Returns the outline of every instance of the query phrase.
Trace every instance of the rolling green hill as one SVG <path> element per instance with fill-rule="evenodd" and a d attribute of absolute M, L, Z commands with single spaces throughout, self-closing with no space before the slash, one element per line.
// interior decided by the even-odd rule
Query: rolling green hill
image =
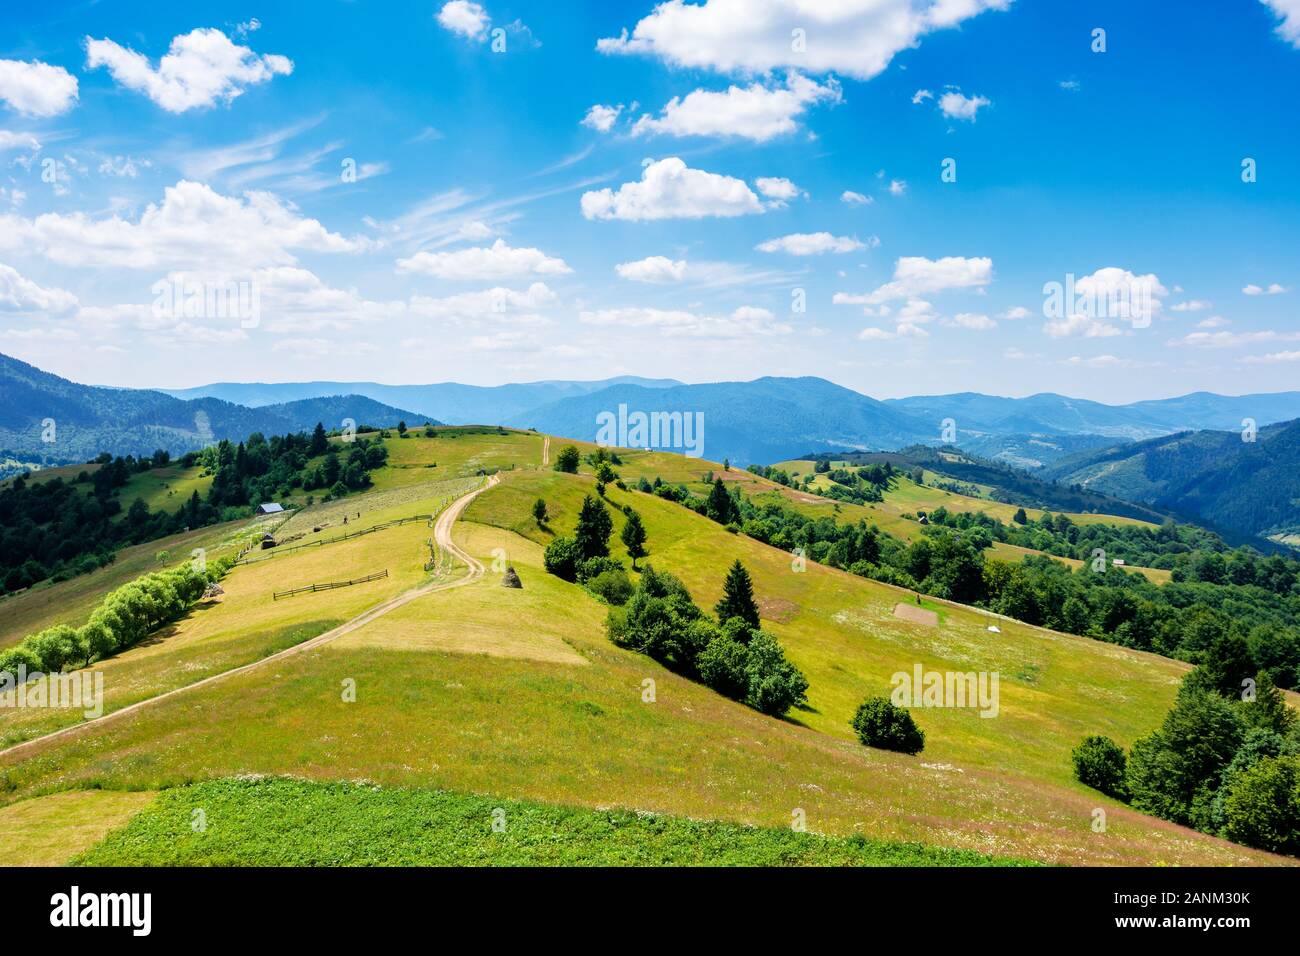
<path fill-rule="evenodd" d="M 798 570 L 790 556 L 655 495 L 607 486 L 610 504 L 635 507 L 648 530 L 649 564 L 679 576 L 704 608 L 718 599 L 726 564 L 739 557 L 752 574 L 764 624 L 809 679 L 808 703 L 783 720 L 765 717 L 606 639 L 603 624 L 608 608 L 585 589 L 544 572 L 542 550 L 558 530 L 567 531 L 595 483 L 588 465 L 572 476 L 550 468 L 562 442 L 527 432 L 439 429 L 436 437 L 390 438 L 390 467 L 376 474 L 376 490 L 310 509 L 283 526 L 296 548 L 235 567 L 221 582 L 224 592 L 154 638 L 106 661 L 106 711 L 115 710 L 291 647 L 429 581 L 425 522 L 388 526 L 392 518 L 435 511 L 485 471 L 496 470 L 497 483 L 478 494 L 453 529 L 456 544 L 487 573 L 461 587 L 424 593 L 332 640 L 0 757 L 0 803 L 11 805 L 56 790 L 155 790 L 260 774 L 326 783 L 364 780 L 388 789 L 493 795 L 536 821 L 516 835 L 527 843 L 570 825 L 533 804 L 651 813 L 692 820 L 737 824 L 788 829 L 795 818 L 816 835 L 909 843 L 1052 863 L 1204 864 L 1280 862 L 1269 856 L 1142 815 L 1074 781 L 1068 753 L 1084 734 L 1104 732 L 1126 746 L 1158 725 L 1188 665 L 1118 646 L 1032 627 L 949 602 L 926 602 L 939 613 L 933 626 L 898 617 L 912 593 L 814 563 Z M 862 747 L 848 723 L 862 698 L 889 692 L 891 675 L 919 664 L 938 670 L 999 671 L 1002 697 L 995 719 L 959 707 L 917 710 L 928 743 L 917 758 Z M 86 862 L 139 861 L 170 852 L 167 826 L 196 799 L 179 790 L 163 804 L 173 816 L 148 814 L 86 855 Z M 659 453 L 627 452 L 620 474 L 698 481 L 719 465 Z M 481 832 L 486 801 L 427 803 L 440 833 Z M 56 714 L 0 710 L 0 733 L 10 742 L 71 724 Z M 254 821 L 276 811 L 251 789 L 214 783 L 211 793 L 237 820 Z M 270 593 L 290 585 L 350 577 L 384 567 L 389 579 L 275 601 Z M 275 852 L 234 852 L 238 829 L 207 850 L 187 843 L 190 861 L 275 862 Z M 374 825 L 374 814 L 407 813 L 399 796 L 348 804 L 359 833 Z M 732 471 L 736 485 L 758 496 L 792 492 L 752 474 Z M 61 818 L 32 812 L 26 846 Z M 854 861 L 833 842 L 807 862 Z M 73 580 L 49 588 L 48 620 L 62 612 L 56 598 Z M 523 589 L 500 587 L 504 566 L 517 569 Z M 530 514 L 539 496 L 549 504 L 546 528 Z M 385 528 L 337 542 L 346 514 L 348 529 Z M 383 856 L 388 862 L 419 861 L 396 845 Z M 893 850 L 857 862 L 917 859 Z M 1105 834 L 1091 829 L 1098 806 L 1108 814 Z M 807 507 L 835 507 L 811 495 Z M 776 834 L 754 845 L 782 845 Z"/>

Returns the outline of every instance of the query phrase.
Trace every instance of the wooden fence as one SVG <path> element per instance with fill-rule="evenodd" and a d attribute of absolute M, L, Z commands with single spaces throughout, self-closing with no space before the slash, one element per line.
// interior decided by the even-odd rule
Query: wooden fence
<path fill-rule="evenodd" d="M 249 564 L 272 559 L 278 555 L 290 553 L 298 550 L 351 540 L 369 533 L 421 520 L 432 521 L 436 514 L 420 514 L 396 519 L 328 539 L 322 539 L 298 545 L 265 549 L 264 557 L 241 559 L 236 564 Z"/>
<path fill-rule="evenodd" d="M 273 601 L 277 600 L 282 597 L 286 597 L 306 592 L 314 592 L 345 587 L 368 582 L 388 577 L 390 572 L 386 569 L 381 572 L 371 574 L 361 578 L 338 582 L 331 582 L 309 585 L 281 592 L 273 592 Z"/>

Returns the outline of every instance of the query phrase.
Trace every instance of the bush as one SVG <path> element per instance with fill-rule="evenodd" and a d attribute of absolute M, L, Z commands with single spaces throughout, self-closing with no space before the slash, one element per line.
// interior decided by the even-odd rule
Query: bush
<path fill-rule="evenodd" d="M 576 447 L 572 445 L 566 445 L 558 453 L 554 467 L 556 471 L 567 473 L 577 473 L 580 462 L 580 456 Z"/>
<path fill-rule="evenodd" d="M 577 574 L 577 567 L 580 556 L 577 546 L 572 538 L 557 536 L 547 546 L 544 553 L 544 566 L 547 572 L 555 575 L 564 580 L 572 582 L 576 580 Z"/>
<path fill-rule="evenodd" d="M 886 697 L 873 697 L 861 703 L 851 723 L 862 745 L 914 755 L 923 750 L 925 737 L 924 732 L 919 729 L 908 711 L 895 705 Z"/>
<path fill-rule="evenodd" d="M 591 580 L 607 572 L 614 571 L 623 572 L 624 568 L 620 561 L 607 557 L 595 557 L 577 561 L 575 568 L 577 582 L 585 585 Z"/>
<path fill-rule="evenodd" d="M 1122 800 L 1127 798 L 1126 776 L 1127 762 L 1124 750 L 1107 736 L 1094 735 L 1085 738 L 1072 753 L 1076 778 L 1081 782 L 1108 795 Z"/>
<path fill-rule="evenodd" d="M 791 707 L 805 703 L 808 682 L 804 675 L 787 660 L 780 645 L 774 637 L 758 630 L 749 641 L 746 671 L 748 688 L 745 700 L 748 705 L 761 712 L 773 716 L 784 716 Z"/>
<path fill-rule="evenodd" d="M 719 634 L 710 641 L 697 659 L 697 666 L 701 681 L 716 692 L 735 700 L 743 700 L 747 697 L 749 686 L 747 670 L 749 655 L 747 647 L 724 634 Z"/>
<path fill-rule="evenodd" d="M 613 606 L 624 606 L 633 594 L 634 588 L 625 571 L 620 568 L 603 571 L 586 582 L 587 589 Z"/>
<path fill-rule="evenodd" d="M 1230 782 L 1223 802 L 1224 834 L 1231 840 L 1264 850 L 1287 853 L 1300 853 L 1300 758 L 1292 757 L 1275 758 L 1265 757 Z"/>

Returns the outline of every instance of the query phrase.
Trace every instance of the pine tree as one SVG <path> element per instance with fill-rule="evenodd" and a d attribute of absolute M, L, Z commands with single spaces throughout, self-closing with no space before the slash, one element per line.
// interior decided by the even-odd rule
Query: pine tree
<path fill-rule="evenodd" d="M 721 478 L 716 478 L 708 496 L 706 507 L 707 515 L 712 519 L 722 524 L 727 524 L 735 519 L 735 505 Z"/>
<path fill-rule="evenodd" d="M 548 517 L 548 510 L 544 499 L 538 498 L 532 509 L 532 514 L 536 521 L 539 527 L 544 525 Z"/>
<path fill-rule="evenodd" d="M 714 609 L 720 622 L 724 623 L 731 618 L 738 617 L 754 630 L 760 627 L 759 610 L 754 598 L 751 577 L 738 558 L 730 569 L 725 580 L 723 596 Z"/>
<path fill-rule="evenodd" d="M 647 536 L 644 526 L 637 512 L 629 509 L 627 513 L 627 518 L 621 533 L 621 539 L 632 559 L 633 570 L 637 570 L 636 563 L 638 559 L 646 556 L 647 552 L 644 547 Z"/>
<path fill-rule="evenodd" d="M 328 447 L 328 440 L 322 423 L 318 422 L 313 432 L 310 445 L 310 455 L 313 457 L 321 455 L 325 453 Z"/>
<path fill-rule="evenodd" d="M 612 520 L 608 512 L 599 500 L 588 495 L 584 499 L 578 518 L 574 536 L 574 540 L 582 560 L 608 556 L 608 540 L 612 532 Z"/>
<path fill-rule="evenodd" d="M 566 445 L 558 453 L 554 467 L 556 471 L 567 473 L 577 473 L 580 461 L 579 453 L 576 447 L 572 445 Z"/>

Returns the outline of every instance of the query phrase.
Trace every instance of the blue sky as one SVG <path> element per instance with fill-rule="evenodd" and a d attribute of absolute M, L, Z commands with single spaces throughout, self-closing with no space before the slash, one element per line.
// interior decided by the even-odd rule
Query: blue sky
<path fill-rule="evenodd" d="M 969 390 L 1014 395 L 1054 391 L 1115 403 L 1205 389 L 1232 394 L 1295 388 L 1300 367 L 1300 123 L 1300 0 L 1252 0 L 1214 8 L 1151 2 L 1067 5 L 1039 0 L 825 0 L 804 14 L 793 0 L 674 3 L 324 3 L 40 4 L 9 10 L 0 40 L 0 350 L 81 382 L 182 387 L 215 380 L 511 381 L 635 374 L 695 381 L 816 374 L 879 397 Z M 1087 297 L 1051 313 L 1043 287 L 1073 275 Z"/>

